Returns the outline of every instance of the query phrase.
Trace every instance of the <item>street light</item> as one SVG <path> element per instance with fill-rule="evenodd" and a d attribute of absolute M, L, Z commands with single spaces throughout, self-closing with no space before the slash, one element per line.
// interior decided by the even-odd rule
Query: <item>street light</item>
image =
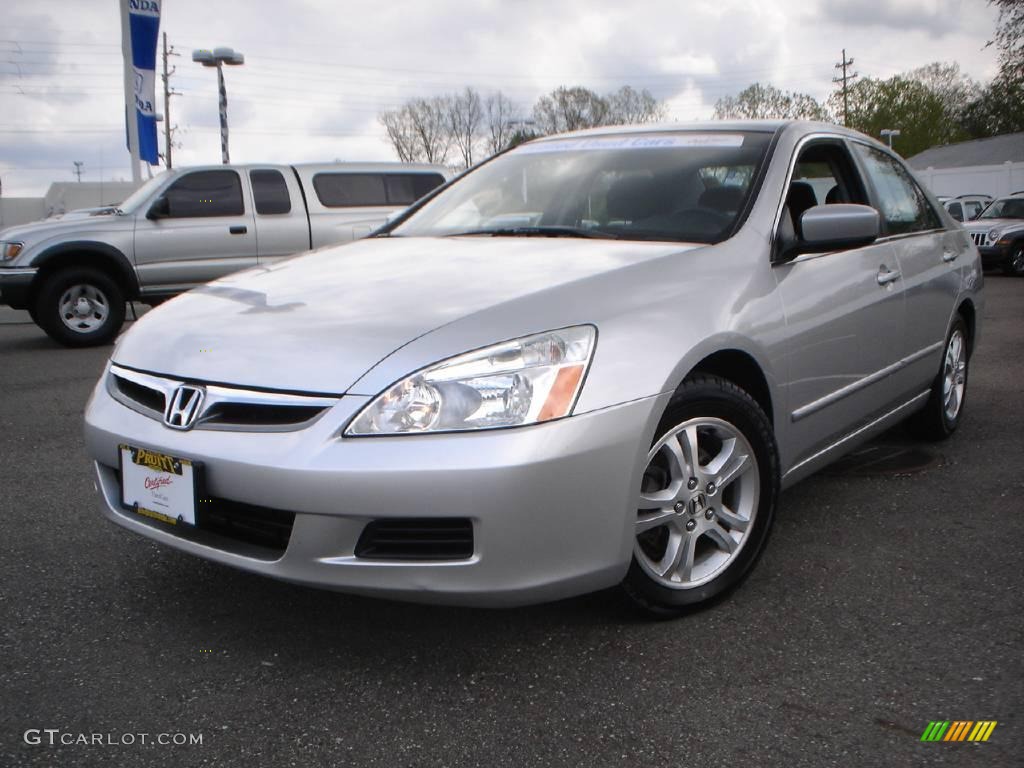
<path fill-rule="evenodd" d="M 881 137 L 888 138 L 888 145 L 891 150 L 893 146 L 893 138 L 899 136 L 902 132 L 898 129 L 881 129 L 880 132 Z"/>
<path fill-rule="evenodd" d="M 216 67 L 218 76 L 220 129 L 222 153 L 222 163 L 229 164 L 227 113 L 227 98 L 222 66 L 226 64 L 232 66 L 244 64 L 244 55 L 228 47 L 219 47 L 212 50 L 194 50 L 192 54 L 192 60 L 201 64 L 205 67 Z"/>

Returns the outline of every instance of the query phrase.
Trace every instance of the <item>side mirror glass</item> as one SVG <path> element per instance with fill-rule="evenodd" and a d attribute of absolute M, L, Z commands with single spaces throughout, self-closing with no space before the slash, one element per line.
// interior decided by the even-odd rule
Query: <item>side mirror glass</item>
<path fill-rule="evenodd" d="M 155 220 L 168 217 L 170 216 L 170 208 L 168 199 L 163 196 L 159 196 L 147 211 L 146 218 L 150 220 Z"/>

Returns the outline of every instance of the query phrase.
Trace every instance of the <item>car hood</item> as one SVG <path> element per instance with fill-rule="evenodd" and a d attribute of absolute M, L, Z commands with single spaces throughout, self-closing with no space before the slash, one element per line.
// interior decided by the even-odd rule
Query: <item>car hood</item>
<path fill-rule="evenodd" d="M 120 341 L 113 354 L 114 363 L 183 379 L 302 392 L 345 393 L 369 370 L 401 346 L 448 323 L 544 290 L 564 289 L 564 301 L 572 301 L 570 285 L 577 281 L 696 247 L 692 245 L 534 237 L 526 238 L 461 237 L 457 238 L 375 238 L 320 250 L 266 267 L 253 269 L 194 289 L 146 314 Z M 529 317 L 523 318 L 523 333 L 533 332 Z M 510 337 L 507 333 L 494 337 L 495 343 Z"/>
<path fill-rule="evenodd" d="M 0 231 L 0 240 L 11 241 L 24 241 L 30 245 L 44 239 L 59 235 L 65 236 L 71 233 L 127 228 L 134 226 L 132 217 L 110 213 L 108 209 L 76 210 L 34 222 L 13 226 Z"/>

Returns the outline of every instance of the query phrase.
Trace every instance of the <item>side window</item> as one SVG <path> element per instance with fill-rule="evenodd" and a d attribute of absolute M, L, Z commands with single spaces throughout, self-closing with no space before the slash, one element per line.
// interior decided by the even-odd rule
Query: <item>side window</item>
<path fill-rule="evenodd" d="M 409 173 L 405 174 L 386 174 L 385 178 L 388 203 L 394 205 L 409 205 L 444 183 L 444 178 L 440 174 L 426 173 Z"/>
<path fill-rule="evenodd" d="M 216 170 L 214 171 L 198 171 L 187 174 L 173 183 L 164 194 L 168 202 L 169 217 L 174 218 L 236 216 L 244 214 L 244 208 L 240 178 L 234 170 Z"/>
<path fill-rule="evenodd" d="M 803 214 L 813 206 L 843 203 L 867 204 L 867 196 L 859 176 L 845 147 L 835 140 L 811 144 L 802 150 L 798 158 L 787 192 L 786 209 L 792 222 L 794 234 L 802 236 L 800 220 Z"/>
<path fill-rule="evenodd" d="M 983 205 L 979 202 L 969 201 L 964 203 L 965 218 L 970 219 L 975 219 L 980 212 Z"/>
<path fill-rule="evenodd" d="M 318 173 L 313 178 L 313 185 L 319 200 L 325 207 L 346 207 L 387 206 L 388 202 L 384 179 L 381 174 L 331 173 Z"/>
<path fill-rule="evenodd" d="M 963 221 L 964 217 L 964 212 L 960 202 L 954 202 L 947 205 L 947 210 L 954 219 L 958 221 Z"/>
<path fill-rule="evenodd" d="M 257 214 L 266 215 L 290 213 L 291 207 L 290 197 L 284 176 L 279 170 L 273 169 L 250 170 L 250 180 L 252 185 L 254 205 Z"/>
<path fill-rule="evenodd" d="M 922 192 L 909 174 L 897 160 L 874 148 L 855 142 L 856 151 L 864 163 L 868 175 L 878 195 L 881 215 L 886 222 L 889 234 L 904 234 L 939 228 L 941 223 Z"/>

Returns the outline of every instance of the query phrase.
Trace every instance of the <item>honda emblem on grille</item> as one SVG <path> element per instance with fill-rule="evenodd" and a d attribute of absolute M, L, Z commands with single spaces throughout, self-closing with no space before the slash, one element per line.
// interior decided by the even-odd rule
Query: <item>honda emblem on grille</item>
<path fill-rule="evenodd" d="M 202 388 L 188 385 L 181 385 L 175 389 L 168 403 L 164 416 L 164 423 L 169 427 L 180 430 L 188 430 L 193 426 L 199 414 L 204 398 L 204 392 Z"/>

